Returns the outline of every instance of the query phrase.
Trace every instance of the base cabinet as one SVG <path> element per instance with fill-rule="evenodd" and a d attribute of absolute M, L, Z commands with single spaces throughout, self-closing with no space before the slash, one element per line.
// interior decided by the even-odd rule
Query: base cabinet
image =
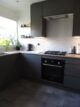
<path fill-rule="evenodd" d="M 80 59 L 67 59 L 66 61 L 64 73 L 64 86 L 75 89 L 80 89 Z"/>
<path fill-rule="evenodd" d="M 23 62 L 23 69 L 24 73 L 23 71 L 23 77 L 27 79 L 40 80 L 41 78 L 41 56 L 40 55 L 26 54 L 22 54 Z"/>
<path fill-rule="evenodd" d="M 29 54 L 23 53 L 21 54 L 16 54 L 1 56 L 0 59 L 0 90 L 7 87 L 8 85 L 12 84 L 12 83 L 20 78 L 20 79 L 22 78 L 26 79 L 35 80 L 39 81 L 42 80 L 41 73 L 41 57 L 43 56 L 36 54 Z M 64 81 L 63 85 L 66 87 L 72 88 L 75 89 L 79 89 L 80 91 L 80 58 L 79 60 L 77 59 L 64 59 L 65 61 L 64 77 Z M 54 59 L 56 58 L 55 56 Z"/>
<path fill-rule="evenodd" d="M 16 68 L 16 62 L 17 64 L 16 60 L 17 62 L 17 56 L 15 53 L 14 55 L 10 55 L 0 56 L 0 89 L 5 88 L 10 84 L 12 84 L 17 78 L 18 80 L 18 72 Z"/>
<path fill-rule="evenodd" d="M 67 75 L 68 76 L 64 76 L 64 86 L 75 89 L 80 89 L 80 78 L 79 77 L 75 77 Z"/>
<path fill-rule="evenodd" d="M 80 77 L 80 64 L 66 64 L 65 66 L 65 70 L 64 75 L 70 75 L 76 77 Z"/>

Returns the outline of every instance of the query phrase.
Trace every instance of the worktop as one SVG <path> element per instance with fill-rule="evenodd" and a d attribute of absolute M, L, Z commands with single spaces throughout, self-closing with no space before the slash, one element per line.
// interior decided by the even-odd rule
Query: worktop
<path fill-rule="evenodd" d="M 10 51 L 8 52 L 3 52 L 6 54 L 1 54 L 0 56 L 8 55 L 13 54 L 25 53 L 26 54 L 32 54 L 44 56 L 49 56 L 54 57 L 52 56 L 56 57 L 69 58 L 73 58 L 80 59 L 80 54 L 66 54 L 65 56 L 55 55 L 44 54 L 44 52 L 32 51 Z"/>

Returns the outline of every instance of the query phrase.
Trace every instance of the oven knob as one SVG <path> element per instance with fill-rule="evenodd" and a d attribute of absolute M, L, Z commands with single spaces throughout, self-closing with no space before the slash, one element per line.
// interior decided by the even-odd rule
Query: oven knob
<path fill-rule="evenodd" d="M 58 60 L 58 65 L 60 65 L 60 62 Z"/>
<path fill-rule="evenodd" d="M 51 62 L 53 63 L 55 61 L 52 60 Z"/>
<path fill-rule="evenodd" d="M 47 60 L 44 60 L 45 63 L 47 63 Z"/>
<path fill-rule="evenodd" d="M 54 62 L 52 59 L 51 63 L 53 64 Z"/>

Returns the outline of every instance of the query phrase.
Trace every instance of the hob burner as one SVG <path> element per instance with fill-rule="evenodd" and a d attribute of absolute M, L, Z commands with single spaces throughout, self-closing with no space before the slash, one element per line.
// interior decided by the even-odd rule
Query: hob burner
<path fill-rule="evenodd" d="M 66 51 L 45 51 L 44 55 L 45 54 L 49 54 L 54 55 L 65 55 L 66 53 Z"/>

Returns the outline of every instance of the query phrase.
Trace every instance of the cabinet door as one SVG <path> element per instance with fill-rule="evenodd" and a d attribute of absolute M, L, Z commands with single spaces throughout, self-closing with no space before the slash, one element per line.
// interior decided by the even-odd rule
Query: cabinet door
<path fill-rule="evenodd" d="M 75 1 L 74 5 L 75 3 L 74 12 L 73 25 L 73 36 L 80 36 L 80 0 L 75 0 Z"/>
<path fill-rule="evenodd" d="M 36 3 L 31 5 L 31 34 L 34 38 L 35 37 L 45 36 L 43 29 L 43 25 L 46 25 L 42 23 L 44 22 L 45 23 L 44 19 L 42 17 L 42 4 L 43 4 L 41 1 L 40 3 Z"/>
<path fill-rule="evenodd" d="M 16 74 L 17 78 L 17 79 L 21 79 L 23 74 L 23 62 L 21 53 L 17 54 L 17 56 L 15 64 L 17 72 L 16 71 L 17 76 Z"/>
<path fill-rule="evenodd" d="M 48 0 L 44 3 L 43 10 L 43 14 L 44 18 L 46 16 L 56 15 L 59 14 L 72 13 L 73 13 L 74 5 L 74 0 Z"/>
<path fill-rule="evenodd" d="M 4 56 L 0 56 L 0 90 L 2 88 L 6 88 L 8 85 L 13 83 L 18 77 L 16 66 L 16 61 L 17 55 L 6 55 Z"/>
<path fill-rule="evenodd" d="M 74 13 L 80 13 L 80 0 L 75 0 L 74 3 Z"/>
<path fill-rule="evenodd" d="M 73 36 L 80 36 L 80 13 L 76 13 L 78 12 L 74 13 L 73 22 Z"/>
<path fill-rule="evenodd" d="M 65 75 L 69 75 L 73 76 L 80 77 L 80 64 L 74 63 L 76 64 L 65 64 L 64 76 Z"/>
<path fill-rule="evenodd" d="M 80 78 L 72 76 L 71 76 L 67 75 L 69 76 L 64 76 L 64 86 L 75 89 L 80 89 Z"/>
<path fill-rule="evenodd" d="M 29 79 L 40 80 L 41 78 L 41 56 L 37 55 L 29 54 L 23 54 L 23 59 L 24 61 L 23 65 L 24 63 L 24 76 L 23 74 L 24 77 Z"/>

